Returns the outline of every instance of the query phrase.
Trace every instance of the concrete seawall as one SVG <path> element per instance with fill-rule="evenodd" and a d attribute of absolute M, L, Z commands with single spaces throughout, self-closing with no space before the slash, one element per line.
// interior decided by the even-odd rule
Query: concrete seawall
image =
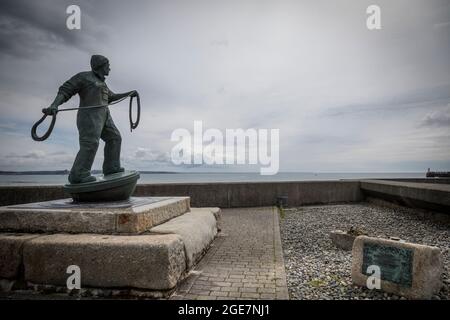
<path fill-rule="evenodd" d="M 438 184 L 398 181 L 365 180 L 361 180 L 360 185 L 364 196 L 376 198 L 399 204 L 405 206 L 416 208 L 421 208 L 433 211 L 437 211 L 445 213 L 450 212 L 450 185 L 448 184 L 436 183 Z"/>
<path fill-rule="evenodd" d="M 380 180 L 345 180 L 323 181 L 275 182 L 204 183 L 142 184 L 137 185 L 134 196 L 151 196 L 156 197 L 173 196 L 190 196 L 192 207 L 218 207 L 222 208 L 271 206 L 276 204 L 277 196 L 287 196 L 288 206 L 294 206 L 356 202 L 362 201 L 367 197 L 376 198 L 408 206 L 447 213 L 450 209 L 450 184 L 443 183 L 443 179 L 436 183 L 431 183 L 430 180 L 416 179 Z M 0 188 L 0 206 L 53 200 L 71 197 L 65 193 L 62 186 L 6 186 Z"/>
<path fill-rule="evenodd" d="M 439 184 L 450 184 L 450 178 L 397 178 L 393 179 L 363 179 L 366 180 L 376 180 L 374 181 L 381 180 L 387 181 L 406 182 L 420 183 Z"/>
<path fill-rule="evenodd" d="M 192 207 L 219 207 L 224 208 L 270 206 L 275 204 L 277 196 L 288 196 L 288 206 L 293 206 L 347 202 L 357 202 L 363 200 L 359 181 L 303 181 L 299 182 L 253 182 L 231 183 L 188 183 L 166 184 L 138 184 L 135 191 L 134 196 L 190 196 Z M 71 197 L 65 193 L 62 186 L 5 186 L 0 188 L 0 206 L 60 199 Z"/>

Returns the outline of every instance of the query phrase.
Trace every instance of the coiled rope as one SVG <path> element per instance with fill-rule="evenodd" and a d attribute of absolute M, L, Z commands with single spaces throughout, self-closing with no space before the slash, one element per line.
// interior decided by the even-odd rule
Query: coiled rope
<path fill-rule="evenodd" d="M 130 94 L 118 100 L 111 103 L 105 105 L 87 106 L 86 107 L 70 108 L 56 110 L 56 112 L 51 115 L 52 119 L 49 127 L 45 134 L 39 137 L 37 134 L 37 128 L 49 115 L 45 113 L 46 109 L 42 109 L 43 114 L 44 113 L 43 117 L 34 124 L 31 130 L 31 136 L 33 140 L 38 141 L 43 141 L 47 139 L 51 134 L 53 130 L 56 121 L 56 117 L 58 112 L 78 110 L 83 109 L 83 110 L 88 109 L 98 108 L 105 107 L 119 103 L 129 97 L 130 97 L 129 108 L 129 113 L 130 131 L 137 128 L 140 120 L 140 115 L 141 111 L 139 94 L 133 97 L 131 93 Z M 133 98 L 136 97 L 137 106 L 137 110 L 136 121 L 133 121 L 132 112 Z"/>

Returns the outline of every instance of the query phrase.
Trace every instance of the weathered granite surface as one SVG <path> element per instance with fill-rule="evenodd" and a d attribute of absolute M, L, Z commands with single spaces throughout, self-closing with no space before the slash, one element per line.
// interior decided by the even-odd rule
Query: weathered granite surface
<path fill-rule="evenodd" d="M 174 234 L 160 235 L 147 235 L 131 236 L 84 234 L 75 235 L 63 234 L 56 234 L 52 235 L 41 236 L 25 243 L 23 254 L 24 276 L 26 281 L 37 284 L 65 286 L 69 276 L 66 272 L 69 265 L 79 265 L 81 272 L 81 287 L 98 287 L 103 288 L 128 287 L 155 290 L 168 290 L 175 287 L 186 266 L 183 242 L 179 236 Z"/>
<path fill-rule="evenodd" d="M 22 261 L 22 257 L 23 247 L 26 242 L 39 236 L 40 235 L 26 234 L 0 234 L 0 278 L 7 279 L 15 279 L 19 277 L 21 269 Z"/>
<path fill-rule="evenodd" d="M 187 268 L 192 267 L 208 248 L 215 237 L 217 233 L 217 220 L 216 216 L 219 216 L 220 208 L 191 208 L 191 212 L 185 214 L 175 218 L 163 224 L 157 226 L 150 229 L 150 233 L 166 234 L 171 233 L 180 236 L 184 244 L 185 248 Z"/>
<path fill-rule="evenodd" d="M 105 210 L 115 211 L 109 216 L 125 217 L 123 211 L 131 215 L 139 215 L 139 211 L 148 214 L 149 208 L 155 208 L 153 216 L 161 221 L 175 214 L 177 216 L 140 234 L 105 234 L 83 233 L 78 234 L 60 233 L 53 234 L 45 233 L 0 233 L 0 278 L 2 290 L 10 291 L 16 282 L 24 284 L 28 288 L 42 287 L 56 290 L 65 289 L 68 277 L 67 268 L 73 264 L 81 269 L 81 286 L 83 290 L 124 290 L 133 295 L 151 297 L 163 297 L 170 293 L 183 278 L 186 273 L 204 254 L 217 234 L 217 221 L 220 217 L 220 208 L 196 208 L 179 216 L 179 212 L 185 209 L 189 204 L 189 198 L 166 198 L 152 203 L 139 203 L 133 208 L 123 203 L 109 204 L 109 208 L 103 208 L 102 217 L 106 216 Z M 74 210 L 81 211 L 77 204 L 68 204 L 63 201 L 41 204 L 41 208 L 31 210 L 50 210 L 45 206 L 64 207 L 68 215 Z M 92 215 L 100 209 L 95 205 L 83 204 L 83 210 L 87 210 Z M 152 221 L 145 222 L 145 216 L 137 219 L 137 225 L 151 225 Z M 161 206 L 169 207 L 161 216 L 157 214 Z M 73 226 L 73 220 L 65 226 Z M 28 210 L 27 204 L 20 209 Z M 60 220 L 54 219 L 52 224 Z M 93 221 L 99 221 L 94 216 Z M 134 213 L 127 212 L 133 209 Z"/>
<path fill-rule="evenodd" d="M 42 232 L 55 233 L 59 232 L 70 233 L 95 233 L 106 234 L 123 233 L 136 234 L 144 232 L 155 226 L 190 211 L 190 202 L 189 197 L 133 197 L 128 200 L 102 203 L 75 203 L 70 199 L 66 199 L 43 202 L 9 206 L 0 208 L 0 231 L 25 232 L 29 233 Z"/>

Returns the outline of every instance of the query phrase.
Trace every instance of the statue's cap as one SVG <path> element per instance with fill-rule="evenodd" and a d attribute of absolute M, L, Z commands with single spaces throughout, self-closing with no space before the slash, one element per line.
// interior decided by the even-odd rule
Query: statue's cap
<path fill-rule="evenodd" d="M 109 62 L 109 60 L 105 57 L 101 55 L 92 55 L 90 62 L 90 63 L 92 70 L 96 70 L 97 69 L 103 65 Z"/>

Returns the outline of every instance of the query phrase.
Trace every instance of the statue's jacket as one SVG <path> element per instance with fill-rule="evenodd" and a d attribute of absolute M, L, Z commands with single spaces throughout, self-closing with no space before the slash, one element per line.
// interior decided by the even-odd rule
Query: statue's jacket
<path fill-rule="evenodd" d="M 87 71 L 85 72 L 81 72 L 75 75 L 60 86 L 58 93 L 64 97 L 64 103 L 74 95 L 78 93 L 80 98 L 80 102 L 79 107 L 82 108 L 88 106 L 107 105 L 111 96 L 114 94 L 107 86 L 102 78 L 92 71 Z"/>
<path fill-rule="evenodd" d="M 97 141 L 103 131 L 104 127 L 110 128 L 109 132 L 113 132 L 113 136 L 120 136 L 114 124 L 107 106 L 115 94 L 108 88 L 103 78 L 99 76 L 93 71 L 87 71 L 78 73 L 64 83 L 59 89 L 58 93 L 64 97 L 64 102 L 68 100 L 74 95 L 78 93 L 80 98 L 80 102 L 77 117 L 77 126 L 79 130 L 80 137 L 80 141 L 90 140 Z M 106 107 L 94 108 L 88 108 L 84 109 L 83 107 L 94 106 L 98 106 L 103 105 Z"/>

